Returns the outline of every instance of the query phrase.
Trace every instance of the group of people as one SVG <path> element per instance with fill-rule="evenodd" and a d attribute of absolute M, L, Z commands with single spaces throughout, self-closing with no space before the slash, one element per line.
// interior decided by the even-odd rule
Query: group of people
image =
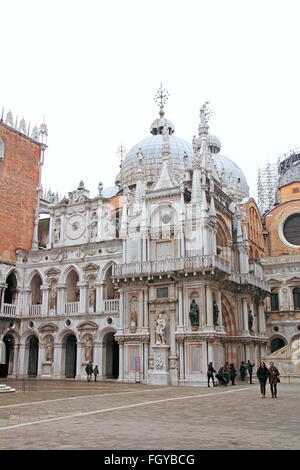
<path fill-rule="evenodd" d="M 94 375 L 94 381 L 98 380 L 97 379 L 97 375 L 99 374 L 98 366 L 96 364 L 94 368 L 92 362 L 93 361 L 89 361 L 89 362 L 86 366 L 85 370 L 87 375 L 87 381 L 90 382 L 92 378 L 92 375 Z"/>
<path fill-rule="evenodd" d="M 277 398 L 277 383 L 280 382 L 278 370 L 271 361 L 269 369 L 263 360 L 257 370 L 257 376 L 260 384 L 261 394 L 261 398 L 266 398 L 266 383 L 268 378 L 269 381 L 272 398 Z M 235 380 L 238 374 L 236 369 L 233 363 L 226 362 L 225 364 L 220 367 L 217 372 L 213 367 L 212 362 L 209 362 L 207 371 L 208 387 L 210 387 L 210 382 L 212 381 L 213 386 L 216 386 L 214 378 L 214 373 L 220 385 L 226 386 L 230 383 L 235 386 Z M 255 363 L 248 360 L 246 364 L 244 360 L 241 362 L 239 370 L 241 381 L 245 381 L 248 372 L 249 378 L 249 383 L 252 384 L 252 376 Z"/>

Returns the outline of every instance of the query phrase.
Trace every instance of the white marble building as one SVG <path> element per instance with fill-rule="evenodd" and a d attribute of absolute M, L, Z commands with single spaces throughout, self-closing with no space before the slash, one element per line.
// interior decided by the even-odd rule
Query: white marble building
<path fill-rule="evenodd" d="M 241 170 L 229 159 L 220 154 L 220 140 L 208 134 L 209 111 L 206 103 L 201 109 L 199 129 L 191 144 L 175 136 L 173 124 L 165 118 L 163 93 L 160 89 L 160 117 L 151 125 L 151 136 L 138 143 L 125 157 L 114 188 L 105 193 L 99 185 L 99 195 L 92 199 L 82 183 L 64 200 L 54 204 L 40 199 L 39 213 L 48 215 L 36 233 L 30 253 L 19 250 L 16 266 L 1 265 L 0 289 L 1 293 L 1 334 L 7 348 L 8 363 L 5 372 L 9 377 L 85 378 L 85 366 L 90 360 L 99 367 L 100 377 L 126 381 L 139 381 L 151 384 L 198 385 L 206 383 L 207 362 L 212 361 L 216 369 L 227 360 L 238 366 L 241 360 L 258 360 L 264 354 L 267 341 L 263 305 L 263 301 L 270 289 L 264 281 L 260 263 L 249 267 L 247 223 L 242 201 L 248 194 L 247 182 Z"/>

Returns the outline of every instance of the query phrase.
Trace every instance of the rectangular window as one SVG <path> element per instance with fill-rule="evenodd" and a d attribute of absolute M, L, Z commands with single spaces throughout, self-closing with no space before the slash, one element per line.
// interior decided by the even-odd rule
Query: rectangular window
<path fill-rule="evenodd" d="M 299 187 L 294 187 L 293 189 L 293 193 L 299 193 Z"/>
<path fill-rule="evenodd" d="M 168 296 L 168 287 L 160 287 L 162 288 L 157 288 L 156 291 L 156 297 L 159 298 L 167 298 Z"/>
<path fill-rule="evenodd" d="M 279 302 L 278 293 L 271 293 L 270 297 L 271 301 L 271 311 L 278 311 L 279 309 Z"/>

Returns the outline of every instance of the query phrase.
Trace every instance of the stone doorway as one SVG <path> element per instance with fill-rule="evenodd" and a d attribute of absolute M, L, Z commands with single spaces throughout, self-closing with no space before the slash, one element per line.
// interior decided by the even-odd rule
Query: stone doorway
<path fill-rule="evenodd" d="M 11 375 L 13 367 L 14 343 L 14 339 L 11 335 L 8 335 L 4 336 L 3 341 L 5 343 L 6 351 L 6 363 L 4 364 L 0 364 L 0 378 L 6 378 L 10 373 Z"/>
<path fill-rule="evenodd" d="M 65 349 L 66 347 L 65 354 L 65 377 L 68 378 L 75 378 L 76 374 L 77 349 L 77 341 L 75 336 L 71 334 L 66 338 Z"/>
<path fill-rule="evenodd" d="M 28 367 L 28 376 L 31 377 L 37 377 L 38 363 L 39 341 L 36 336 L 31 336 L 29 339 L 29 346 Z"/>
<path fill-rule="evenodd" d="M 105 360 L 104 365 L 104 376 L 109 379 L 117 379 L 119 375 L 119 346 L 117 342 L 116 342 L 114 338 L 115 332 L 110 332 L 105 335 L 103 343 L 105 352 L 104 356 Z"/>

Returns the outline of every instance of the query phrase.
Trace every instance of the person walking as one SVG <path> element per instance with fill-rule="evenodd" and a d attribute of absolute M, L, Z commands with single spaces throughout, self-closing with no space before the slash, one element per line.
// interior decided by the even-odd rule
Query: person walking
<path fill-rule="evenodd" d="M 208 367 L 207 373 L 208 381 L 208 387 L 210 387 L 210 379 L 212 379 L 213 387 L 215 387 L 214 376 L 213 374 L 216 373 L 215 369 L 213 367 L 212 362 L 209 362 Z"/>
<path fill-rule="evenodd" d="M 97 381 L 97 376 L 99 373 L 98 367 L 96 364 L 93 370 L 94 380 L 95 381 Z"/>
<path fill-rule="evenodd" d="M 90 382 L 91 380 L 91 378 L 93 370 L 92 361 L 89 361 L 89 362 L 86 366 L 85 370 L 87 375 L 87 381 Z"/>
<path fill-rule="evenodd" d="M 235 377 L 237 376 L 237 372 L 235 367 L 233 363 L 231 363 L 230 366 L 229 374 L 230 380 L 233 386 L 234 384 L 235 386 Z"/>
<path fill-rule="evenodd" d="M 266 383 L 269 376 L 270 375 L 269 370 L 266 365 L 265 362 L 261 361 L 260 364 L 259 368 L 257 370 L 257 375 L 260 385 L 261 394 L 261 398 L 266 398 Z"/>
<path fill-rule="evenodd" d="M 281 382 L 280 381 L 279 376 L 280 374 L 277 368 L 275 367 L 273 362 L 270 362 L 269 373 L 269 380 L 272 397 L 273 398 L 277 398 L 277 383 Z"/>
<path fill-rule="evenodd" d="M 251 363 L 249 359 L 246 366 L 249 374 L 249 383 L 252 384 L 252 379 L 253 369 L 255 365 L 255 363 L 253 362 Z"/>
<path fill-rule="evenodd" d="M 245 381 L 247 371 L 246 370 L 246 366 L 244 361 L 242 361 L 240 367 L 239 372 L 240 370 L 240 375 L 241 381 Z"/>

